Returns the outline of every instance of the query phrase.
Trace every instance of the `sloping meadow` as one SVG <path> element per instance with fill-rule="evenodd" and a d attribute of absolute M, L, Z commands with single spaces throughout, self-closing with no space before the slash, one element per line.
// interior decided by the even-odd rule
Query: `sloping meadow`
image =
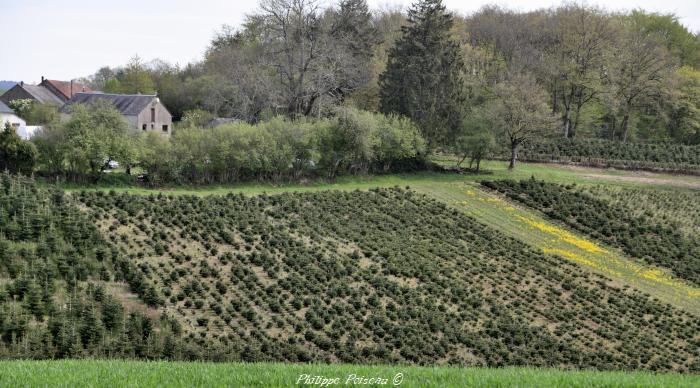
<path fill-rule="evenodd" d="M 612 281 L 551 255 L 545 255 L 484 225 L 444 204 L 407 189 L 394 188 L 347 192 L 332 191 L 248 197 L 237 195 L 199 197 L 155 195 L 145 196 L 98 192 L 74 193 L 74 199 L 96 224 L 111 247 L 113 257 L 125 258 L 140 275 L 130 284 L 146 303 L 178 321 L 189 344 L 205 350 L 198 358 L 291 361 L 320 361 L 354 363 L 389 363 L 550 366 L 576 368 L 699 371 L 700 319 L 628 288 L 617 288 Z M 171 353 L 172 358 L 183 357 L 180 349 Z"/>

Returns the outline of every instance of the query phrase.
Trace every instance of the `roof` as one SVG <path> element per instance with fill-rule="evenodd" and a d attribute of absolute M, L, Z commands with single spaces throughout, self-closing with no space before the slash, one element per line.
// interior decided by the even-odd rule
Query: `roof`
<path fill-rule="evenodd" d="M 1 101 L 0 102 L 0 113 L 5 113 L 14 114 L 14 112 L 11 108 Z"/>
<path fill-rule="evenodd" d="M 72 82 L 72 88 L 71 86 L 71 82 L 67 81 L 51 80 L 45 79 L 47 80 L 42 81 L 50 85 L 62 94 L 66 99 L 70 99 L 74 94 L 81 92 L 92 92 L 93 90 L 81 83 L 76 82 Z"/>
<path fill-rule="evenodd" d="M 137 115 L 141 112 L 158 97 L 155 95 L 130 95 L 116 94 L 94 93 L 76 93 L 71 100 L 70 99 L 61 110 L 62 112 L 67 113 L 70 105 L 77 104 L 87 104 L 99 100 L 104 100 L 113 104 L 117 110 L 124 115 L 129 116 L 133 116 Z"/>
<path fill-rule="evenodd" d="M 63 100 L 51 92 L 50 90 L 43 86 L 38 85 L 18 84 L 14 87 L 19 87 L 24 90 L 40 103 L 45 104 L 50 104 L 59 105 L 59 106 L 63 104 Z"/>

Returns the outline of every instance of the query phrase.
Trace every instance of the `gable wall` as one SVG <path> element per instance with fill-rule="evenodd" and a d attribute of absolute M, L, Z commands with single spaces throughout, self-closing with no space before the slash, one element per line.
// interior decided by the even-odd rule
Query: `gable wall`
<path fill-rule="evenodd" d="M 4 102 L 7 105 L 9 105 L 10 101 L 14 100 L 23 99 L 29 99 L 36 100 L 33 96 L 28 93 L 18 85 L 15 86 L 9 90 L 0 97 L 0 101 Z"/>
<path fill-rule="evenodd" d="M 154 101 L 150 104 L 136 117 L 136 129 L 143 131 L 143 125 L 146 124 L 146 131 L 154 131 L 169 136 L 172 132 L 172 117 L 162 103 Z M 151 108 L 155 108 L 155 121 L 151 122 Z M 162 131 L 163 125 L 167 125 L 167 132 Z"/>

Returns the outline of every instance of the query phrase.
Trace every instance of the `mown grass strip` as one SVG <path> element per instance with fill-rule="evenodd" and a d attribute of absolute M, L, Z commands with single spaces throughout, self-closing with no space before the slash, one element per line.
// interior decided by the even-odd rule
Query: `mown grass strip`
<path fill-rule="evenodd" d="M 390 386 L 413 387 L 655 387 L 697 387 L 700 383 L 700 375 L 656 374 L 641 372 L 619 372 L 565 371 L 553 369 L 513 368 L 488 369 L 484 368 L 418 367 L 396 366 L 273 364 L 260 363 L 248 364 L 244 363 L 150 362 L 102 360 L 64 360 L 60 361 L 0 361 L 0 386 L 15 387 L 36 387 L 41 386 L 64 387 L 263 387 L 322 386 L 312 383 L 317 381 L 338 382 L 327 386 Z M 376 383 L 368 384 L 372 377 Z"/>
<path fill-rule="evenodd" d="M 303 192 L 323 190 L 348 190 L 424 184 L 446 184 L 458 182 L 478 182 L 482 180 L 513 179 L 527 179 L 533 176 L 538 179 L 560 183 L 573 183 L 608 184 L 631 187 L 652 187 L 656 185 L 653 179 L 641 179 L 636 172 L 587 168 L 574 168 L 567 166 L 531 163 L 522 163 L 514 170 L 508 170 L 506 162 L 496 161 L 487 161 L 483 163 L 484 171 L 479 174 L 456 174 L 432 172 L 422 172 L 406 174 L 394 174 L 374 176 L 347 176 L 338 178 L 335 182 L 315 181 L 302 184 L 294 183 L 282 183 L 278 184 L 251 182 L 229 185 L 193 186 L 180 186 L 151 189 L 140 186 L 113 186 L 100 184 L 94 185 L 66 184 L 61 186 L 67 191 L 94 190 L 124 192 L 143 195 L 162 193 L 176 195 L 224 195 L 231 192 L 252 195 L 264 193 L 272 194 L 283 192 Z M 652 177 L 663 182 L 666 186 L 681 190 L 688 190 L 682 185 L 691 183 L 700 186 L 700 178 L 665 174 L 656 174 L 640 173 L 646 178 Z M 453 160 L 443 162 L 447 165 L 455 165 Z"/>

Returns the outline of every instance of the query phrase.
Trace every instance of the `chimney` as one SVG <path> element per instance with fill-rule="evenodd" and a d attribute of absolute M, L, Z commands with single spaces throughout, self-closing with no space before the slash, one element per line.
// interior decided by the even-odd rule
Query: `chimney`
<path fill-rule="evenodd" d="M 20 83 L 20 86 L 24 86 L 24 82 L 22 80 Z"/>
<path fill-rule="evenodd" d="M 70 85 L 70 96 L 68 97 L 72 98 L 73 96 L 73 81 L 71 78 Z"/>
<path fill-rule="evenodd" d="M 41 76 L 41 84 L 43 84 L 45 80 L 44 76 Z"/>

